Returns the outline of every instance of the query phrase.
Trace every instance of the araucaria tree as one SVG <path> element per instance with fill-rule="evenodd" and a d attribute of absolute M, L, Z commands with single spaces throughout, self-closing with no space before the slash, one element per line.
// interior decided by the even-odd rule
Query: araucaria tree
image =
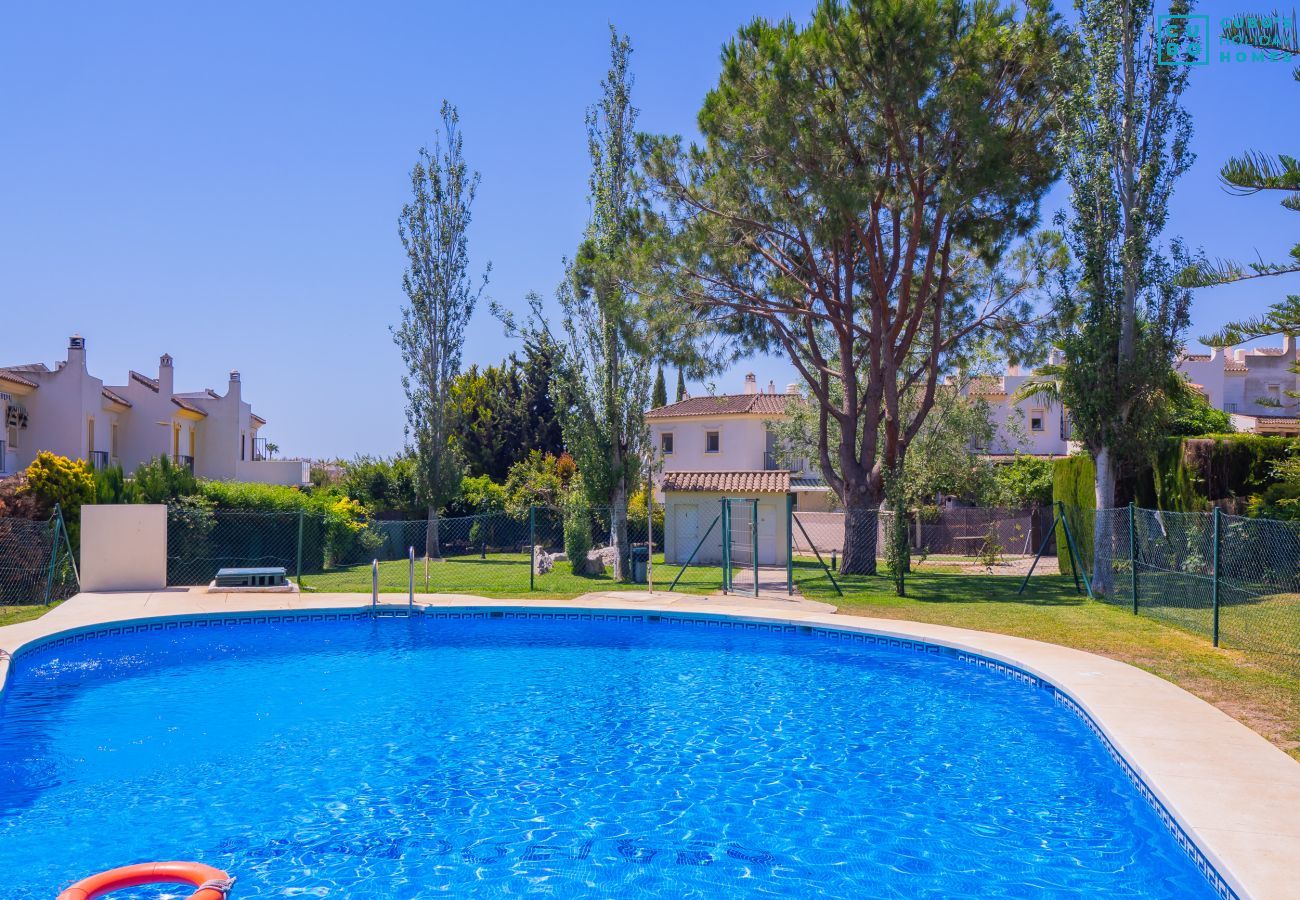
<path fill-rule="evenodd" d="M 1177 272 L 1160 245 L 1175 180 L 1190 166 L 1190 118 L 1179 102 L 1190 71 L 1186 66 L 1161 64 L 1152 0 L 1077 0 L 1081 49 L 1064 112 L 1065 124 L 1060 140 L 1071 197 L 1069 210 L 1060 215 L 1074 262 L 1056 299 L 1057 342 L 1065 364 L 1042 369 L 1054 382 L 1052 389 L 1069 410 L 1074 437 L 1086 447 L 1096 463 L 1095 497 L 1098 509 L 1115 507 L 1118 475 L 1141 465 L 1168 409 L 1168 394 L 1178 386 L 1174 364 L 1189 317 L 1189 293 L 1176 285 Z M 1187 14 L 1188 4 L 1176 1 L 1170 13 Z M 1170 250 L 1176 260 L 1182 253 L 1175 241 Z"/>
<path fill-rule="evenodd" d="M 758 20 L 742 29 L 724 50 L 722 74 L 698 117 L 704 143 L 685 149 L 677 138 L 649 138 L 648 173 L 659 189 L 663 244 L 648 249 L 660 262 L 662 308 L 685 307 L 696 334 L 702 321 L 744 351 L 784 352 L 807 384 L 817 419 L 817 463 L 847 513 L 843 571 L 874 574 L 876 563 L 876 511 L 883 498 L 885 473 L 896 470 L 925 421 L 953 356 L 982 331 L 1016 323 L 1023 309 L 1025 283 L 985 268 L 1035 225 L 1039 201 L 1059 171 L 1051 150 L 1057 127 L 1051 113 L 1069 37 L 1046 0 L 1011 6 L 956 0 L 823 0 L 807 26 Z"/>
<path fill-rule="evenodd" d="M 408 260 L 402 286 L 407 296 L 400 325 L 393 331 L 407 370 L 402 382 L 406 397 L 407 438 L 416 460 L 417 488 L 431 520 L 425 553 L 438 556 L 436 511 L 455 496 L 460 484 L 460 467 L 448 438 L 448 387 L 459 370 L 465 330 L 488 278 L 486 269 L 477 285 L 470 273 L 467 235 L 479 175 L 470 171 L 464 159 L 457 110 L 445 101 L 441 107 L 442 133 L 435 138 L 432 151 L 423 147 L 411 172 L 412 198 L 402 207 L 398 232 Z"/>

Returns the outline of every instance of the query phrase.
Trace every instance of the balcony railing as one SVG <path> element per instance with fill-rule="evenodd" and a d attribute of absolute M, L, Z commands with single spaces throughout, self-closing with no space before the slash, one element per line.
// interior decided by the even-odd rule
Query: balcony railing
<path fill-rule="evenodd" d="M 194 457 L 189 455 L 181 455 L 179 454 L 174 456 L 173 462 L 179 467 L 186 469 L 193 474 L 195 461 Z"/>
<path fill-rule="evenodd" d="M 92 469 L 100 470 L 107 469 L 110 464 L 110 455 L 108 451 L 91 451 L 89 454 L 89 462 Z"/>
<path fill-rule="evenodd" d="M 267 439 L 262 437 L 255 437 L 252 442 L 252 461 L 259 461 L 266 460 L 271 458 L 267 449 Z"/>

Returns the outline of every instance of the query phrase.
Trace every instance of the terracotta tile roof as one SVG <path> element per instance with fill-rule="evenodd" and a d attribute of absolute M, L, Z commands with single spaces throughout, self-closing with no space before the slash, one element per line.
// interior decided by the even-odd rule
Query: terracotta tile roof
<path fill-rule="evenodd" d="M 1262 347 L 1256 348 L 1248 352 L 1253 355 L 1262 356 L 1282 356 L 1286 352 L 1284 348 L 1276 347 Z"/>
<path fill-rule="evenodd" d="M 0 369 L 0 380 L 7 381 L 12 383 L 34 388 L 38 388 L 39 384 L 35 381 L 27 378 L 13 369 Z"/>
<path fill-rule="evenodd" d="M 788 493 L 790 489 L 790 473 L 786 471 L 732 471 L 728 472 L 667 472 L 663 474 L 662 491 L 687 491 L 733 493 Z"/>
<path fill-rule="evenodd" d="M 1248 372 L 1248 368 L 1245 364 L 1231 361 L 1225 363 L 1224 372 L 1244 373 Z"/>
<path fill-rule="evenodd" d="M 1208 361 L 1212 358 L 1210 354 L 1182 354 L 1182 361 Z"/>
<path fill-rule="evenodd" d="M 262 425 L 266 424 L 266 420 L 258 415 L 249 413 L 252 420 Z"/>
<path fill-rule="evenodd" d="M 158 381 L 133 370 L 129 370 L 129 374 L 130 378 L 135 380 L 147 387 L 156 393 L 160 390 Z"/>
<path fill-rule="evenodd" d="M 179 397 L 173 396 L 171 401 L 179 407 L 187 411 L 207 417 L 207 413 L 199 407 L 189 401 Z"/>
<path fill-rule="evenodd" d="M 51 371 L 47 365 L 43 363 L 34 363 L 32 364 L 25 364 L 14 366 L 8 366 L 4 368 L 9 372 L 30 373 L 50 373 Z"/>
<path fill-rule="evenodd" d="M 972 380 L 968 389 L 969 395 L 982 396 L 991 396 L 1002 395 L 1006 393 L 1005 382 L 1003 378 L 988 376 L 982 376 Z"/>
<path fill-rule="evenodd" d="M 713 396 L 691 397 L 669 405 L 650 410 L 646 414 L 647 418 L 752 414 L 783 415 L 790 399 L 798 396 L 787 394 L 756 393 L 752 394 L 726 394 Z"/>
<path fill-rule="evenodd" d="M 115 403 L 129 407 L 133 405 L 130 401 L 106 387 L 104 387 L 101 392 L 103 397 Z"/>

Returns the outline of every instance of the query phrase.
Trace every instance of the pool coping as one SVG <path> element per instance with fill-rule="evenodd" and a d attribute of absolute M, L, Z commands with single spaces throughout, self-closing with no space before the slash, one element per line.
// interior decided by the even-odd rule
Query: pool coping
<path fill-rule="evenodd" d="M 609 592 L 570 600 L 494 599 L 463 595 L 415 595 L 421 613 L 449 617 L 556 618 L 636 614 L 643 621 L 787 631 L 951 656 L 1051 690 L 1059 702 L 1079 715 L 1154 808 L 1221 897 L 1300 899 L 1300 815 L 1300 764 L 1222 711 L 1157 676 L 1112 659 L 1040 641 L 938 625 L 837 614 L 798 606 L 665 593 Z M 39 619 L 0 628 L 0 690 L 6 682 L 13 660 L 43 647 L 143 629 L 153 630 L 333 616 L 371 614 L 370 597 L 357 594 L 213 594 L 200 591 L 173 590 L 147 593 L 80 594 Z M 380 614 L 404 612 L 407 597 L 388 596 Z"/>

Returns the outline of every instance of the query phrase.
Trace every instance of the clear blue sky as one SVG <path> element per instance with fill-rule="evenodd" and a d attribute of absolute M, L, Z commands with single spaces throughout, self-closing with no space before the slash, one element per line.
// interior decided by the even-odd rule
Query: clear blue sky
<path fill-rule="evenodd" d="M 632 37 L 635 92 L 643 129 L 692 134 L 698 103 L 717 77 L 720 46 L 740 25 L 755 16 L 805 15 L 813 2 L 659 0 L 653 3 L 138 3 L 6 3 L 0 39 L 0 365 L 62 359 L 69 333 L 86 335 L 92 371 L 112 384 L 130 368 L 152 372 L 164 350 L 176 357 L 178 389 L 223 388 L 230 368 L 242 370 L 246 392 L 285 454 L 321 456 L 392 452 L 402 445 L 401 364 L 387 330 L 398 318 L 403 260 L 395 225 L 417 149 L 429 140 L 444 96 L 461 108 L 468 159 L 483 173 L 470 248 L 476 266 L 493 261 L 489 296 L 516 308 L 530 289 L 549 296 L 580 236 L 587 215 L 584 107 L 594 99 L 608 59 L 607 23 L 614 22 Z M 1231 198 L 1216 183 L 1220 162 L 1244 148 L 1300 152 L 1300 89 L 1284 64 L 1215 64 L 1195 71 L 1188 103 L 1195 117 L 1197 162 L 1176 195 L 1170 229 L 1214 255 L 1280 257 L 1300 235 L 1300 218 L 1269 197 Z M 1271 280 L 1198 292 L 1193 335 L 1300 290 L 1300 279 Z M 513 348 L 484 304 L 474 315 L 465 362 L 494 363 Z M 716 386 L 735 390 L 747 369 L 783 385 L 792 372 L 780 359 L 739 362 Z M 1200 9 L 1217 19 L 1239 7 L 1215 2 Z M 1059 187 L 1048 200 L 1047 213 L 1064 199 Z"/>

